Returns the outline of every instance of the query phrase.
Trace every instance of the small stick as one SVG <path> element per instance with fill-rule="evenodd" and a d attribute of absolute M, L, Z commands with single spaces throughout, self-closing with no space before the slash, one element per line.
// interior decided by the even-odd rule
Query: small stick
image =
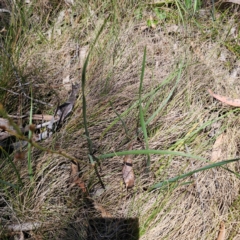
<path fill-rule="evenodd" d="M 23 94 L 24 98 L 25 96 L 26 98 L 31 100 L 31 99 L 35 102 L 50 106 L 54 106 L 51 104 L 47 103 L 40 100 L 36 99 L 33 98 L 33 99 L 25 94 L 24 92 Z M 2 89 L 15 95 L 22 95 L 11 90 L 9 90 L 3 87 L 0 87 L 0 89 Z"/>
<path fill-rule="evenodd" d="M 49 121 L 51 120 L 53 116 L 51 115 L 35 114 L 33 114 L 32 119 L 35 120 L 40 120 Z M 7 115 L 10 117 L 16 119 L 21 119 L 29 117 L 29 114 L 24 114 L 26 115 Z"/>

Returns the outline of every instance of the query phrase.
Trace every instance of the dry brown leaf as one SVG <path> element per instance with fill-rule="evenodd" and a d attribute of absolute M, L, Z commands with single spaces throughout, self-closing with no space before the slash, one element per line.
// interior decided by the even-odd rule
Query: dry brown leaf
<path fill-rule="evenodd" d="M 209 94 L 220 101 L 228 105 L 234 106 L 236 107 L 240 107 L 240 99 L 234 99 L 227 97 L 219 95 L 213 93 L 212 90 L 208 89 Z"/>
<path fill-rule="evenodd" d="M 222 133 L 221 135 L 219 135 L 214 144 L 212 150 L 211 160 L 212 162 L 216 162 L 220 159 L 221 159 L 222 152 L 222 148 L 224 137 Z"/>
<path fill-rule="evenodd" d="M 14 155 L 14 160 L 24 160 L 25 159 L 26 151 L 17 151 Z"/>
<path fill-rule="evenodd" d="M 78 164 L 72 162 L 71 165 L 70 181 L 72 182 L 72 185 L 78 185 L 85 194 L 86 190 L 85 183 L 81 180 L 83 179 L 79 178 L 78 171 L 79 173 L 79 168 Z"/>
<path fill-rule="evenodd" d="M 83 179 L 79 178 L 73 182 L 75 183 L 75 184 L 79 186 L 84 193 L 86 192 L 86 190 L 85 183 L 81 180 Z"/>
<path fill-rule="evenodd" d="M 101 213 L 102 218 L 110 218 L 113 216 L 105 210 L 102 206 L 103 205 L 101 205 L 95 201 L 93 202 L 94 204 L 94 208 Z"/>
<path fill-rule="evenodd" d="M 220 224 L 220 228 L 219 233 L 217 239 L 218 240 L 224 240 L 225 239 L 225 235 L 226 231 L 224 222 L 222 221 Z"/>
<path fill-rule="evenodd" d="M 124 182 L 126 186 L 127 189 L 133 187 L 134 185 L 134 178 L 135 178 L 133 170 L 132 163 L 133 162 L 131 157 L 128 155 L 124 157 L 123 163 L 123 167 L 122 171 Z M 132 144 L 130 144 L 128 148 L 128 150 L 131 150 L 132 148 Z"/>
<path fill-rule="evenodd" d="M 70 177 L 72 182 L 73 182 L 78 179 L 78 176 L 79 168 L 78 164 L 72 162 L 71 165 L 71 170 Z"/>

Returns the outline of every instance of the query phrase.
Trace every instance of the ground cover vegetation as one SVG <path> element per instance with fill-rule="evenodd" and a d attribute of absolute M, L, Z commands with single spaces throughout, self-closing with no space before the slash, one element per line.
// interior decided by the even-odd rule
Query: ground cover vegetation
<path fill-rule="evenodd" d="M 1 150 L 0 171 L 0 239 L 192 239 L 239 239 L 239 167 L 239 94 L 240 63 L 239 56 L 239 1 L 211 2 L 182 0 L 166 1 L 94 1 L 2 0 L 0 4 L 0 129 Z"/>

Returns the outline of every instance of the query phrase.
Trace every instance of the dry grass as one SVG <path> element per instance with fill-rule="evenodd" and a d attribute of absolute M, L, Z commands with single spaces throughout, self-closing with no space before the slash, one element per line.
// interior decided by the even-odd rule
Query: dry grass
<path fill-rule="evenodd" d="M 146 28 L 146 21 L 152 12 L 143 5 L 143 17 L 139 20 L 129 8 L 125 13 L 113 7 L 108 7 L 110 18 L 99 39 L 90 58 L 87 75 L 87 112 L 90 136 L 97 156 L 106 153 L 127 150 L 128 140 L 121 121 L 114 122 L 117 118 L 115 111 L 119 114 L 129 110 L 122 118 L 126 125 L 134 149 L 144 149 L 144 142 L 141 131 L 137 139 L 136 131 L 139 126 L 139 112 L 137 105 L 131 108 L 138 100 L 138 93 L 144 47 L 147 46 L 147 54 L 142 98 L 146 121 L 168 97 L 171 90 L 175 88 L 168 102 L 148 125 L 149 149 L 180 151 L 203 157 L 210 161 L 214 143 L 220 134 L 224 134 L 221 150 L 221 160 L 239 157 L 239 109 L 235 110 L 216 101 L 207 92 L 208 87 L 219 94 L 236 98 L 240 95 L 238 86 L 239 76 L 239 62 L 236 52 L 225 43 L 235 46 L 239 42 L 237 16 L 220 13 L 216 15 L 216 21 L 212 22 L 211 17 L 191 19 L 184 25 L 171 18 L 158 24 L 156 29 Z M 187 179 L 167 187 L 149 192 L 145 190 L 154 183 L 206 166 L 207 162 L 176 156 L 151 155 L 151 173 L 147 174 L 144 170 L 147 156 L 139 155 L 134 157 L 134 170 L 136 177 L 136 186 L 127 192 L 124 187 L 121 172 L 122 156 L 102 160 L 100 174 L 105 186 L 105 191 L 101 186 L 92 167 L 88 163 L 88 149 L 82 121 L 82 100 L 80 94 L 73 113 L 61 130 L 50 139 L 42 143 L 45 147 L 62 149 L 81 160 L 80 173 L 88 188 L 91 198 L 103 207 L 113 218 L 122 219 L 134 218 L 139 220 L 139 239 L 216 239 L 221 221 L 226 223 L 226 239 L 238 239 L 238 233 L 235 229 L 239 224 L 238 202 L 239 182 L 237 176 L 220 167 L 198 173 Z M 34 184 L 30 185 L 25 160 L 15 161 L 25 185 L 19 192 L 7 187 L 0 192 L 1 197 L 0 204 L 2 235 L 6 232 L 6 226 L 12 224 L 41 222 L 42 226 L 34 231 L 25 231 L 30 239 L 87 239 L 87 229 L 90 219 L 102 217 L 102 212 L 93 207 L 92 200 L 85 198 L 79 187 L 69 184 L 70 170 L 70 160 L 33 149 Z M 42 29 L 31 29 L 19 38 L 21 54 L 13 56 L 26 83 L 33 82 L 34 98 L 56 105 L 58 101 L 63 102 L 67 98 L 70 83 L 80 83 L 83 61 L 82 57 L 93 41 L 106 13 L 103 5 L 89 3 L 91 15 L 79 13 L 86 3 L 82 2 L 72 7 L 63 3 L 49 18 L 55 25 L 50 24 L 42 25 Z M 8 161 L 1 162 L 1 179 L 13 183 L 17 181 L 12 173 Z M 158 88 L 182 64 L 184 65 L 180 80 L 176 83 L 177 77 L 170 78 L 166 84 Z M 35 112 L 53 113 L 55 109 L 35 103 Z M 239 164 L 235 163 L 227 166 L 230 170 L 238 172 Z M 18 111 L 15 99 L 12 103 L 11 113 Z M 5 107 L 13 96 L 10 92 L 5 97 Z M 19 92 L 17 81 L 13 82 L 11 90 Z M 23 112 L 29 108 L 29 101 L 22 105 Z M 116 239 L 115 231 L 112 236 L 103 239 Z M 141 10 L 141 5 L 136 5 L 134 9 Z M 44 14 L 40 21 L 46 21 Z M 172 16 L 176 16 L 176 12 L 171 11 Z M 47 5 L 46 10 L 54 7 Z M 113 221 L 113 228 L 118 229 Z M 111 100 L 114 110 L 110 105 Z M 144 99 L 152 91 L 154 92 Z"/>

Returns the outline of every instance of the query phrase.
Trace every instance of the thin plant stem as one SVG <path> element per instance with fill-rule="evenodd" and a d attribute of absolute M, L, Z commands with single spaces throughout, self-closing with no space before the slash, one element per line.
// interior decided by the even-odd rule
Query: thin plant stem
<path fill-rule="evenodd" d="M 30 179 L 31 182 L 33 182 L 33 174 L 32 167 L 31 154 L 32 146 L 31 142 L 29 142 L 28 143 L 28 155 L 27 153 L 28 159 L 28 172 Z M 32 87 L 31 90 L 31 102 L 30 109 L 29 126 L 33 125 L 32 124 L 33 109 L 32 92 Z M 29 141 L 31 141 L 32 137 L 32 132 L 30 127 L 29 130 L 28 137 Z"/>

